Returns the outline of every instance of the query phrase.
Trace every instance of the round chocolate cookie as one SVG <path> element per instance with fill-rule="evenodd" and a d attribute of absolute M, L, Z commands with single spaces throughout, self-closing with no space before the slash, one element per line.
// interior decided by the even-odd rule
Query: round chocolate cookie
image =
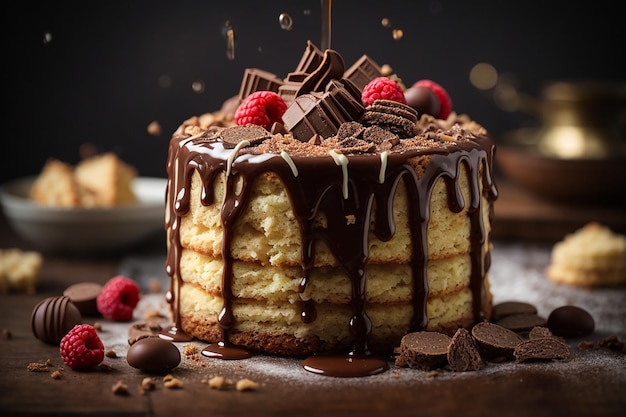
<path fill-rule="evenodd" d="M 521 336 L 513 331 L 496 324 L 488 322 L 481 322 L 473 327 L 471 333 L 477 342 L 480 350 L 486 358 L 495 358 L 503 356 L 512 360 L 514 350 L 517 345 L 524 340 Z"/>
<path fill-rule="evenodd" d="M 570 355 L 570 350 L 566 343 L 556 338 L 550 337 L 527 340 L 517 345 L 514 350 L 515 361 L 518 362 L 559 359 L 562 360 L 567 359 Z"/>
<path fill-rule="evenodd" d="M 538 326 L 546 326 L 546 319 L 533 313 L 524 313 L 522 314 L 514 314 L 506 316 L 495 322 L 495 324 L 501 326 L 518 333 L 526 333 L 530 331 L 533 327 Z"/>
<path fill-rule="evenodd" d="M 529 303 L 520 301 L 506 301 L 497 304 L 493 306 L 492 311 L 491 321 L 496 322 L 504 317 L 516 314 L 537 314 L 537 308 L 533 305 Z"/>
<path fill-rule="evenodd" d="M 447 335 L 436 332 L 422 331 L 407 334 L 401 339 L 400 348 L 400 355 L 396 357 L 396 366 L 415 368 L 423 370 L 430 370 L 446 363 L 448 348 L 452 339 Z"/>

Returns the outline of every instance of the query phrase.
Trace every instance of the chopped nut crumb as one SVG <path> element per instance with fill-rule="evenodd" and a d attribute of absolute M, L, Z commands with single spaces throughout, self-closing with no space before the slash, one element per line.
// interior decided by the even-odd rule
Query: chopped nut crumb
<path fill-rule="evenodd" d="M 127 384 L 125 384 L 122 380 L 118 380 L 112 387 L 112 392 L 116 395 L 129 395 L 130 393 Z"/>
<path fill-rule="evenodd" d="M 443 133 L 441 133 L 437 136 L 444 141 L 449 142 L 456 142 L 456 139 L 453 137 Z"/>
<path fill-rule="evenodd" d="M 216 389 L 220 390 L 226 388 L 228 385 L 228 383 L 224 376 L 216 376 L 212 378 L 208 381 L 209 388 Z"/>
<path fill-rule="evenodd" d="M 164 383 L 164 387 L 171 389 L 183 388 L 183 382 L 180 380 L 168 374 L 163 379 Z"/>
<path fill-rule="evenodd" d="M 104 371 L 109 371 L 113 370 L 113 367 L 105 363 L 101 363 L 100 365 L 99 363 L 99 368 Z"/>
<path fill-rule="evenodd" d="M 162 129 L 158 121 L 151 121 L 147 127 L 147 132 L 151 135 L 156 136 L 160 136 L 162 132 Z"/>
<path fill-rule="evenodd" d="M 105 355 L 109 358 L 117 358 L 117 354 L 114 350 L 110 349 L 112 350 L 108 350 Z"/>
<path fill-rule="evenodd" d="M 351 225 L 356 223 L 356 216 L 354 215 L 347 215 L 345 216 L 346 220 L 346 224 L 348 225 Z"/>
<path fill-rule="evenodd" d="M 237 380 L 236 387 L 237 391 L 241 391 L 256 390 L 258 387 L 258 383 L 246 378 L 245 378 L 238 381 Z"/>
<path fill-rule="evenodd" d="M 94 327 L 96 331 L 102 331 L 102 324 L 100 322 L 96 322 L 93 324 L 93 328 Z"/>
<path fill-rule="evenodd" d="M 139 391 L 141 395 L 145 395 L 148 391 L 152 391 L 155 390 L 156 386 L 156 378 L 146 377 L 141 381 L 141 383 L 139 387 Z"/>
<path fill-rule="evenodd" d="M 62 374 L 59 370 L 55 370 L 50 374 L 51 378 L 56 379 L 61 379 L 62 375 Z"/>

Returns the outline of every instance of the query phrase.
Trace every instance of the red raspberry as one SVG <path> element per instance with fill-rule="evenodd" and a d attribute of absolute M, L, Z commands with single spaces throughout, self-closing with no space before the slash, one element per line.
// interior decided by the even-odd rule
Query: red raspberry
<path fill-rule="evenodd" d="M 367 107 L 372 104 L 375 100 L 382 99 L 394 101 L 404 104 L 406 104 L 406 100 L 401 86 L 395 81 L 386 77 L 377 77 L 364 86 L 361 96 L 363 105 Z"/>
<path fill-rule="evenodd" d="M 60 343 L 60 352 L 63 362 L 71 368 L 76 370 L 92 368 L 96 366 L 102 362 L 104 358 L 104 346 L 94 327 L 88 324 L 78 324 L 73 327 L 62 339 Z"/>
<path fill-rule="evenodd" d="M 98 295 L 96 300 L 98 310 L 104 318 L 116 321 L 128 321 L 132 319 L 134 310 L 138 303 L 140 296 L 140 289 L 137 283 L 133 280 L 124 276 L 120 275 L 112 278 L 105 284 Z"/>
<path fill-rule="evenodd" d="M 452 103 L 450 98 L 448 94 L 445 89 L 435 82 L 430 80 L 421 80 L 412 85 L 415 87 L 422 87 L 429 88 L 435 95 L 439 101 L 439 114 L 434 116 L 440 119 L 446 119 L 450 114 L 452 110 Z"/>
<path fill-rule="evenodd" d="M 271 91 L 256 91 L 251 94 L 242 101 L 235 113 L 234 120 L 237 125 L 244 126 L 248 124 L 260 125 L 269 131 L 274 122 L 282 123 L 282 117 L 287 108 L 286 104 L 282 98 L 276 93 Z"/>

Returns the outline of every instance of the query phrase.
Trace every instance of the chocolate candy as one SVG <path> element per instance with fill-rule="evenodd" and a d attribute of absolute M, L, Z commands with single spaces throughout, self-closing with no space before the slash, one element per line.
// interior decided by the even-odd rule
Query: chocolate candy
<path fill-rule="evenodd" d="M 410 87 L 405 90 L 404 94 L 407 105 L 416 110 L 419 115 L 426 114 L 437 116 L 439 113 L 440 107 L 438 98 L 435 95 L 429 88 L 421 87 Z"/>
<path fill-rule="evenodd" d="M 548 328 L 556 335 L 564 337 L 582 337 L 592 333 L 595 328 L 595 323 L 593 317 L 585 310 L 577 306 L 566 305 L 553 310 L 548 317 L 547 324 Z"/>
<path fill-rule="evenodd" d="M 80 312 L 84 316 L 100 316 L 100 313 L 98 312 L 96 299 L 102 288 L 101 284 L 90 282 L 84 282 L 80 283 L 76 283 L 65 289 L 63 295 L 67 296 Z"/>
<path fill-rule="evenodd" d="M 34 336 L 46 343 L 59 345 L 62 338 L 76 325 L 82 323 L 82 316 L 80 312 L 67 296 L 55 296 L 44 299 L 35 306 L 31 316 L 31 326 Z"/>
<path fill-rule="evenodd" d="M 158 337 L 148 337 L 139 340 L 130 346 L 127 353 L 127 361 L 129 365 L 137 369 L 147 372 L 166 372 L 178 366 L 181 360 L 180 350 L 174 344 Z"/>

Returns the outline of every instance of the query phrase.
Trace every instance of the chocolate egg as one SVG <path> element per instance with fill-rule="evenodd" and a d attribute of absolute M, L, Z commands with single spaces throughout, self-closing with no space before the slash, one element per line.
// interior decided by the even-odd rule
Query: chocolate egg
<path fill-rule="evenodd" d="M 127 361 L 130 366 L 143 371 L 152 372 L 157 372 L 168 371 L 179 365 L 181 358 L 179 349 L 172 343 L 158 337 L 149 337 L 138 340 L 131 345 L 127 353 Z"/>
<path fill-rule="evenodd" d="M 44 299 L 35 306 L 31 316 L 31 326 L 33 334 L 39 339 L 47 343 L 59 345 L 62 338 L 76 325 L 82 323 L 82 316 L 80 312 L 67 296 L 55 296 Z"/>
<path fill-rule="evenodd" d="M 553 310 L 550 314 L 547 320 L 547 327 L 556 335 L 564 337 L 582 337 L 592 333 L 595 328 L 595 323 L 593 317 L 585 310 L 579 307 L 570 305 L 566 305 Z"/>

